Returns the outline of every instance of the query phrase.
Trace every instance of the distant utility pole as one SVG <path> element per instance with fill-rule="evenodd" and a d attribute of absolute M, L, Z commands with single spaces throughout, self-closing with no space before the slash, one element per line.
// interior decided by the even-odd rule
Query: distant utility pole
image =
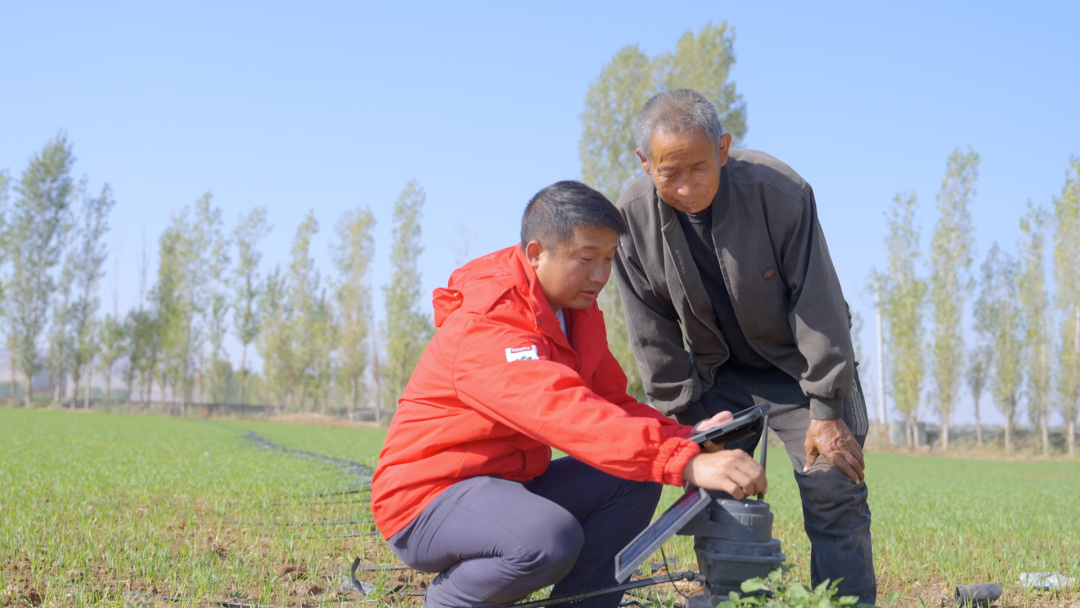
<path fill-rule="evenodd" d="M 886 425 L 886 434 L 888 437 L 888 424 L 885 400 L 885 386 L 883 324 L 881 286 L 880 276 L 877 280 L 876 299 L 877 358 L 878 374 L 878 400 L 880 421 Z"/>

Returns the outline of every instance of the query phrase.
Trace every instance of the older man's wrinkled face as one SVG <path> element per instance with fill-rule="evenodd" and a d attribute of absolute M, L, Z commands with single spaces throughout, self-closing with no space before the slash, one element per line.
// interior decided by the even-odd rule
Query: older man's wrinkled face
<path fill-rule="evenodd" d="M 703 129 L 697 129 L 686 132 L 657 132 L 652 139 L 652 160 L 646 159 L 638 149 L 638 155 L 642 162 L 643 170 L 651 176 L 662 200 L 674 208 L 687 213 L 698 213 L 710 207 L 719 187 L 721 167 L 727 162 L 731 138 L 730 133 L 722 136 L 719 147 L 714 146 Z"/>

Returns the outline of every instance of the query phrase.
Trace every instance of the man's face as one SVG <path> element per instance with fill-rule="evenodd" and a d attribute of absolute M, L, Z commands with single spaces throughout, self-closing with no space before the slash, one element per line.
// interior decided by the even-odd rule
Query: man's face
<path fill-rule="evenodd" d="M 575 228 L 571 238 L 557 245 L 554 250 L 546 248 L 537 241 L 530 241 L 526 246 L 526 256 L 535 270 L 543 291 L 553 309 L 557 311 L 563 308 L 585 309 L 591 306 L 608 280 L 619 237 L 615 231 L 605 227 L 595 228 Z"/>
<path fill-rule="evenodd" d="M 662 200 L 674 208 L 687 213 L 700 213 L 710 206 L 719 188 L 721 167 L 727 162 L 731 138 L 730 134 L 722 135 L 719 149 L 713 145 L 706 133 L 701 128 L 686 132 L 660 132 L 653 135 L 652 142 L 652 161 L 645 159 L 639 149 L 637 153 L 642 162 L 643 170 L 651 176 Z"/>

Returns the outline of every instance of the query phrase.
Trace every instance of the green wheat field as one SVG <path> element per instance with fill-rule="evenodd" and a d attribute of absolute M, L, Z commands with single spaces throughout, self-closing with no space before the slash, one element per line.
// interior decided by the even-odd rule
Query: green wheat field
<path fill-rule="evenodd" d="M 375 587 L 365 598 L 348 583 L 349 566 L 357 556 L 365 566 L 396 564 L 397 560 L 373 530 L 367 494 L 355 471 L 317 454 L 373 466 L 386 433 L 379 429 L 322 427 L 235 420 L 224 421 L 0 408 L 0 606 L 272 606 L 421 605 L 418 594 L 431 576 L 406 570 L 358 571 L 357 578 Z M 898 591 L 897 606 L 938 606 L 951 599 L 954 585 L 997 581 L 1006 591 L 998 606 L 1074 606 L 1080 602 L 1077 586 L 1065 591 L 1026 591 L 1018 584 L 1021 572 L 1057 572 L 1080 579 L 1080 461 L 1027 461 L 970 460 L 883 452 L 866 455 L 880 598 Z M 769 460 L 770 501 L 776 518 L 774 535 L 782 541 L 792 579 L 809 583 L 809 546 L 801 527 L 801 509 L 789 462 L 778 448 Z M 695 569 L 690 538 L 676 537 L 664 547 L 673 571 Z M 645 606 L 670 606 L 682 600 L 670 584 L 636 595 Z M 668 487 L 662 508 L 676 498 L 680 491 Z M 252 438 L 250 432 L 287 450 L 273 448 Z"/>

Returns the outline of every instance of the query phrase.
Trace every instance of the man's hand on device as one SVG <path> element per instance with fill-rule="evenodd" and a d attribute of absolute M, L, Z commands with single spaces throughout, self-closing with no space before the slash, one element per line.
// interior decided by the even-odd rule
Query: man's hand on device
<path fill-rule="evenodd" d="M 717 490 L 725 492 L 740 500 L 748 496 L 767 492 L 767 482 L 764 468 L 742 450 L 728 450 L 711 453 L 701 453 L 690 460 L 683 472 L 684 480 L 698 487 L 708 490 Z"/>
<path fill-rule="evenodd" d="M 855 483 L 863 482 L 865 465 L 863 452 L 856 439 L 842 419 L 833 420 L 811 420 L 804 444 L 806 454 L 805 473 L 815 464 L 819 455 L 823 455 L 842 471 Z"/>

